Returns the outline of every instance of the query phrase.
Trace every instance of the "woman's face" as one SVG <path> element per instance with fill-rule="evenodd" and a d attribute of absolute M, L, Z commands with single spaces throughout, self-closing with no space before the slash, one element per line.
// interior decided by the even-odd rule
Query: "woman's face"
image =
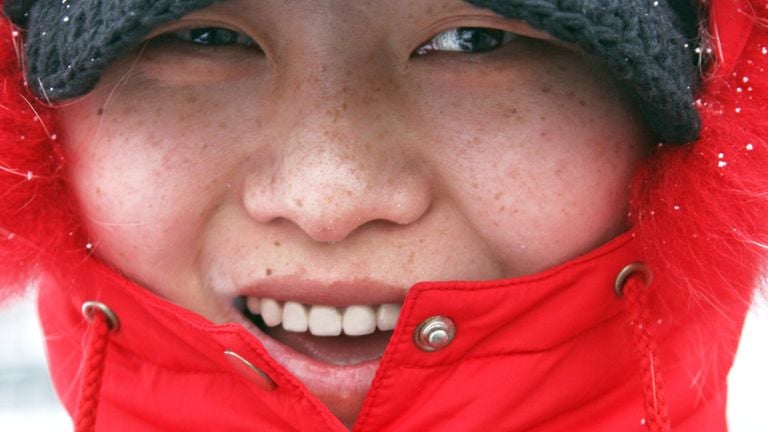
<path fill-rule="evenodd" d="M 418 281 L 500 279 L 537 272 L 588 251 L 624 230 L 630 177 L 650 140 L 640 119 L 611 78 L 591 58 L 518 22 L 507 21 L 461 1 L 229 0 L 157 29 L 148 44 L 111 66 L 94 92 L 58 110 L 68 155 L 71 180 L 95 254 L 156 293 L 215 322 L 245 320 L 237 304 L 250 303 L 256 312 L 260 298 L 314 305 L 332 305 L 341 314 L 345 306 L 401 303 L 407 290 Z M 314 336 L 275 329 L 267 333 L 246 323 L 257 338 L 345 423 L 354 422 L 387 339 L 386 331 L 366 336 Z M 316 374 L 318 364 L 334 374 Z M 362 307 L 363 316 L 377 309 Z"/>

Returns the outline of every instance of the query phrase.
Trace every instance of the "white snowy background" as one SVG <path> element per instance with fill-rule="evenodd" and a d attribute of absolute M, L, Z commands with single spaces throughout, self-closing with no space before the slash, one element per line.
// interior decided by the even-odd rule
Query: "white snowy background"
<path fill-rule="evenodd" d="M 33 298 L 30 296 L 0 308 L 0 431 L 7 432 L 23 431 L 28 432 L 63 432 L 73 430 L 70 419 L 58 403 L 48 377 L 42 339 Z M 731 432 L 768 432 L 768 303 L 764 300 L 754 307 L 747 320 L 735 365 L 729 377 L 729 393 L 728 414 Z"/>

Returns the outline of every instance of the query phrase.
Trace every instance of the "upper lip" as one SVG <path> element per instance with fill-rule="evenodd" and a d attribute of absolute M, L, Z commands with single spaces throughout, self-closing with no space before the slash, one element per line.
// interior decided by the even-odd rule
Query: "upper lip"
<path fill-rule="evenodd" d="M 336 306 L 359 305 L 371 305 L 389 303 L 402 303 L 409 286 L 398 286 L 364 278 L 325 282 L 292 277 L 276 277 L 260 280 L 237 289 L 237 295 L 274 299 L 280 301 L 293 301 L 306 304 Z"/>

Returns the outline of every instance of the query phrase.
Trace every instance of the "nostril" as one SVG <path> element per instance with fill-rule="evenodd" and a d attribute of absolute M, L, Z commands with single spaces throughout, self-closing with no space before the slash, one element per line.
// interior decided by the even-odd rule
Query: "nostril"
<path fill-rule="evenodd" d="M 341 242 L 361 227 L 371 225 L 381 226 L 385 225 L 398 226 L 410 225 L 421 219 L 430 210 L 431 202 L 428 193 L 420 197 L 395 196 L 383 194 L 362 193 L 358 195 L 345 195 L 344 198 L 329 202 L 322 199 L 282 197 L 257 201 L 245 201 L 246 211 L 253 220 L 261 224 L 290 224 L 295 226 L 311 239 L 320 242 Z"/>
<path fill-rule="evenodd" d="M 353 221 L 344 220 L 340 218 L 330 220 L 326 217 L 324 223 L 314 223 L 313 218 L 302 215 L 296 218 L 298 225 L 303 232 L 314 241 L 325 243 L 329 243 L 340 242 L 347 238 L 357 228 L 365 223 L 361 218 Z"/>
<path fill-rule="evenodd" d="M 315 150 L 303 146 L 300 152 L 287 152 L 284 159 L 275 164 L 280 165 L 250 174 L 245 181 L 242 200 L 247 212 L 254 221 L 263 224 L 273 224 L 279 221 L 288 221 L 299 228 L 310 238 L 319 242 L 338 242 L 344 240 L 357 229 L 374 221 L 394 225 L 408 225 L 417 221 L 430 209 L 432 197 L 430 177 L 420 164 L 409 156 L 390 152 L 373 154 L 348 151 L 342 153 L 340 148 Z M 304 153 L 314 151 L 312 159 Z"/>

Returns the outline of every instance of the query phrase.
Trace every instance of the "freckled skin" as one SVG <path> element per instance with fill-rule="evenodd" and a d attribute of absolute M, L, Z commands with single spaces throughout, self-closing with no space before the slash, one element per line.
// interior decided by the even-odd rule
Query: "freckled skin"
<path fill-rule="evenodd" d="M 508 22 L 458 0 L 439 2 L 332 0 L 232 0 L 192 14 L 189 23 L 220 22 L 249 33 L 265 53 L 238 48 L 204 51 L 150 43 L 137 63 L 132 55 L 112 65 L 92 95 L 63 105 L 58 112 L 71 164 L 69 174 L 97 254 L 149 289 L 218 323 L 228 318 L 221 298 L 230 298 L 242 286 L 264 278 L 291 275 L 325 282 L 367 279 L 404 287 L 423 280 L 497 279 L 538 272 L 594 248 L 624 230 L 630 175 L 651 141 L 643 123 L 606 72 L 581 53 L 550 41 L 522 24 Z M 411 53 L 438 32 L 461 26 L 495 27 L 527 34 L 533 38 L 486 55 L 440 53 L 414 58 Z M 335 412 L 349 423 L 357 412 Z"/>

